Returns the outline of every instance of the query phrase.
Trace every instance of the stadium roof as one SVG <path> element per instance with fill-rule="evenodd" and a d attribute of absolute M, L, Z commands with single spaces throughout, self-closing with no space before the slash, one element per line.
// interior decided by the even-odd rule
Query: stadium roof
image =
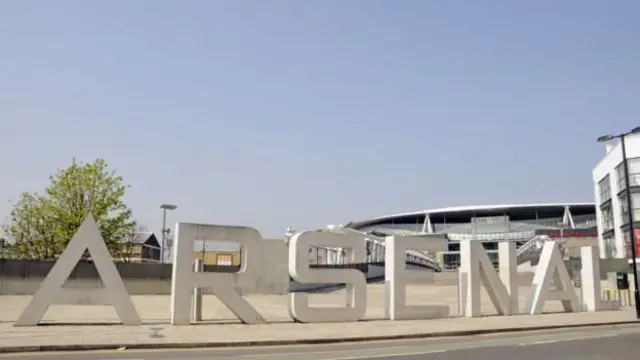
<path fill-rule="evenodd" d="M 359 221 L 354 221 L 349 223 L 350 226 L 371 222 L 407 216 L 427 214 L 436 214 L 462 212 L 487 212 L 503 210 L 503 211 L 516 210 L 521 210 L 529 208 L 539 208 L 562 207 L 566 206 L 573 207 L 586 207 L 595 206 L 595 204 L 590 202 L 586 202 L 582 203 L 557 203 L 535 204 L 511 204 L 489 205 L 482 205 L 460 206 L 421 210 L 412 212 L 400 213 L 377 217 Z"/>

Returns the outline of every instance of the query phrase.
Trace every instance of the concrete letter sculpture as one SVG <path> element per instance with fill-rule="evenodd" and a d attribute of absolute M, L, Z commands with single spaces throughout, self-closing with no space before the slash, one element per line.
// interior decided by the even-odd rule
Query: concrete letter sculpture
<path fill-rule="evenodd" d="M 501 241 L 498 245 L 499 276 L 509 295 L 510 301 L 511 315 L 519 314 L 519 296 L 517 278 L 518 280 L 517 261 L 517 250 L 516 243 L 512 241 Z"/>
<path fill-rule="evenodd" d="M 92 216 L 88 215 L 59 258 L 15 324 L 17 326 L 38 325 L 50 305 L 60 305 L 64 304 L 75 305 L 110 305 L 114 307 L 123 324 L 128 325 L 139 325 L 141 321 L 117 269 L 114 264 L 98 227 Z M 64 283 L 86 250 L 88 250 L 100 276 L 105 288 L 87 289 L 62 288 Z"/>
<path fill-rule="evenodd" d="M 600 262 L 598 248 L 595 246 L 585 246 L 581 248 L 581 260 L 582 264 L 581 275 L 581 279 L 582 299 L 585 310 L 593 312 L 600 311 L 604 309 L 602 302 L 601 295 L 600 270 Z"/>
<path fill-rule="evenodd" d="M 412 281 L 419 280 L 432 277 L 433 273 L 426 270 L 411 270 L 406 268 L 406 250 L 429 251 L 438 252 L 447 250 L 447 240 L 445 235 L 431 235 L 427 237 L 415 237 L 393 236 L 385 237 L 385 300 L 386 318 L 390 320 L 405 320 L 447 318 L 451 312 L 448 305 L 416 306 L 407 306 L 406 301 L 406 285 Z"/>
<path fill-rule="evenodd" d="M 534 315 L 542 313 L 544 305 L 547 300 L 560 300 L 566 312 L 573 312 L 580 311 L 581 307 L 570 278 L 569 274 L 557 245 L 555 241 L 545 241 L 537 268 L 534 277 L 531 288 L 531 292 L 527 300 L 525 311 L 529 314 Z M 551 291 L 552 280 L 557 289 Z"/>
<path fill-rule="evenodd" d="M 236 290 L 236 285 L 241 285 L 245 282 L 255 282 L 259 277 L 261 266 L 261 257 L 262 237 L 258 231 L 249 227 L 227 226 L 185 223 L 177 223 L 175 237 L 175 248 L 173 259 L 171 308 L 171 324 L 178 325 L 186 325 L 190 324 L 193 288 L 210 288 L 220 301 L 232 311 L 241 322 L 249 324 L 258 324 L 267 322 Z M 193 242 L 197 239 L 203 240 L 234 241 L 238 243 L 241 249 L 241 270 L 237 273 L 193 272 Z"/>
<path fill-rule="evenodd" d="M 502 251 L 498 253 L 504 257 L 499 259 L 502 268 L 507 274 L 504 278 L 509 278 L 509 292 L 500 279 L 495 268 L 484 249 L 482 242 L 471 240 L 460 240 L 461 264 L 459 271 L 460 301 L 460 307 L 462 315 L 469 317 L 481 316 L 481 284 L 485 287 L 494 307 L 500 315 L 510 315 L 517 312 L 517 292 L 517 287 L 515 281 L 515 247 L 508 247 L 504 244 Z"/>
<path fill-rule="evenodd" d="M 332 322 L 353 322 L 362 319 L 366 312 L 367 304 L 366 300 L 367 290 L 365 274 L 356 269 L 310 269 L 309 252 L 312 247 L 320 246 L 336 248 L 342 248 L 345 253 L 345 258 L 355 262 L 364 262 L 366 257 L 365 238 L 352 234 L 339 234 L 328 232 L 309 231 L 296 234 L 291 238 L 289 246 L 289 274 L 295 280 L 301 283 L 334 284 L 346 284 L 347 299 L 345 307 L 337 308 L 326 308 L 310 307 L 309 302 L 309 294 L 302 292 L 290 293 L 288 307 L 290 315 L 295 321 L 309 323 Z"/>

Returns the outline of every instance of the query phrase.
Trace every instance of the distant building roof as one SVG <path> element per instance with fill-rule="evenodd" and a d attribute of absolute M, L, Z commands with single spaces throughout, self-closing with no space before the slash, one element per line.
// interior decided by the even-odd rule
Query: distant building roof
<path fill-rule="evenodd" d="M 575 208 L 594 208 L 595 212 L 595 203 L 583 202 L 585 203 L 558 203 L 536 204 L 510 204 L 488 205 L 460 206 L 449 207 L 433 209 L 428 209 L 412 212 L 400 213 L 377 217 L 359 221 L 352 221 L 346 226 L 353 227 L 357 227 L 365 224 L 409 216 L 446 214 L 465 213 L 469 212 L 489 215 L 491 214 L 519 212 L 528 209 L 541 209 L 560 208 L 568 205 L 572 210 Z"/>
<path fill-rule="evenodd" d="M 161 245 L 160 244 L 156 237 L 154 233 L 150 232 L 139 232 L 134 234 L 132 239 L 130 238 L 126 238 L 122 241 L 130 241 L 135 244 L 139 245 L 143 245 L 144 244 L 158 247 Z"/>

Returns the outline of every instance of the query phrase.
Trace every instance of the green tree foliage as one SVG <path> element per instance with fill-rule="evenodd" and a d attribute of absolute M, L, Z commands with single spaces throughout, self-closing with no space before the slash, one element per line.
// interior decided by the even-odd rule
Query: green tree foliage
<path fill-rule="evenodd" d="M 6 239 L 4 238 L 0 238 L 0 259 L 7 258 L 12 258 L 14 257 L 13 252 L 13 248 L 14 248 L 13 244 Z"/>
<path fill-rule="evenodd" d="M 50 183 L 42 196 L 36 193 L 23 193 L 13 208 L 9 225 L 5 229 L 6 233 L 15 240 L 15 247 L 20 257 L 36 259 L 54 259 L 62 252 L 85 218 L 90 212 L 96 221 L 106 244 L 113 257 L 119 258 L 127 245 L 126 239 L 135 231 L 136 223 L 132 219 L 132 212 L 122 199 L 128 187 L 123 181 L 122 177 L 109 170 L 106 161 L 98 159 L 91 163 L 82 163 L 75 160 L 67 167 L 50 176 Z"/>

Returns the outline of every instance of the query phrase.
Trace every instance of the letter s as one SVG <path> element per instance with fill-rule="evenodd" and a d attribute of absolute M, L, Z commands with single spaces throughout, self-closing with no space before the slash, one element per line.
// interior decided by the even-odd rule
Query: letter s
<path fill-rule="evenodd" d="M 333 322 L 354 322 L 362 319 L 365 315 L 367 306 L 366 302 L 367 288 L 366 277 L 362 272 L 356 269 L 309 269 L 309 251 L 312 247 L 319 246 L 343 248 L 345 252 L 345 256 L 353 262 L 362 262 L 366 259 L 365 238 L 352 234 L 340 234 L 329 232 L 308 231 L 297 234 L 291 238 L 289 246 L 289 274 L 295 280 L 301 283 L 336 284 L 346 284 L 346 302 L 345 307 L 338 308 L 318 307 L 310 307 L 309 302 L 309 294 L 304 292 L 290 293 L 288 307 L 290 316 L 296 321 L 308 323 Z"/>

